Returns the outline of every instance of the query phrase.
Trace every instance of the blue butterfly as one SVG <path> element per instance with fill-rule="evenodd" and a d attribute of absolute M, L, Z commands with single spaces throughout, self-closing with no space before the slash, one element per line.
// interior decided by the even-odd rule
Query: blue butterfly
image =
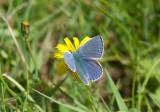
<path fill-rule="evenodd" d="M 103 70 L 101 64 L 96 60 L 99 59 L 102 57 L 103 53 L 104 50 L 102 37 L 99 35 L 97 36 L 95 36 L 81 46 L 80 46 L 76 52 L 68 51 L 66 51 L 63 53 L 64 59 L 69 68 L 74 72 L 77 72 L 79 77 L 84 84 L 89 85 L 89 78 L 92 82 L 98 80 L 103 74 Z"/>

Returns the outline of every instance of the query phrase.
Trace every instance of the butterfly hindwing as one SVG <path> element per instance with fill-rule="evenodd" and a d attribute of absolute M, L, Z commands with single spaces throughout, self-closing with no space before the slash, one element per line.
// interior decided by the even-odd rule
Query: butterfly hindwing
<path fill-rule="evenodd" d="M 95 60 L 91 59 L 87 59 L 89 60 L 85 60 L 85 64 L 87 75 L 88 73 L 89 78 L 91 81 L 95 81 L 99 79 L 103 74 L 103 70 L 101 65 L 100 64 L 100 63 Z"/>
<path fill-rule="evenodd" d="M 99 35 L 97 36 L 96 36 L 92 38 L 81 46 L 79 48 L 77 51 L 80 55 L 82 55 L 84 59 L 96 59 L 101 58 L 101 57 L 103 53 L 103 41 L 101 36 Z"/>
<path fill-rule="evenodd" d="M 82 57 L 82 56 L 77 53 L 73 53 L 73 55 L 75 62 L 76 67 L 76 71 L 79 77 L 84 84 L 89 85 L 89 81 L 88 80 L 89 76 L 87 75 L 86 70 L 84 63 L 85 63 L 83 58 Z"/>

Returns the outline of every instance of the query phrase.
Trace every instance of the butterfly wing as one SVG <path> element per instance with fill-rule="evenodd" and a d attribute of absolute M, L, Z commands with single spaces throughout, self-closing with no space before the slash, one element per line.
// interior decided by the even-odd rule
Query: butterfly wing
<path fill-rule="evenodd" d="M 89 76 L 88 76 L 86 71 L 85 64 L 84 60 L 81 55 L 79 55 L 76 51 L 74 54 L 73 52 L 73 56 L 74 58 L 76 67 L 76 71 L 79 77 L 84 84 L 89 85 L 89 81 L 88 80 Z"/>
<path fill-rule="evenodd" d="M 99 62 L 95 61 L 97 60 L 87 59 L 89 60 L 85 60 L 86 71 L 88 75 L 90 80 L 92 81 L 96 81 L 97 80 L 103 75 L 103 71 L 102 67 Z"/>
<path fill-rule="evenodd" d="M 103 48 L 104 50 L 103 45 L 103 41 L 101 36 L 99 35 L 97 36 L 96 36 L 92 38 L 84 44 L 82 46 L 81 45 L 77 51 L 80 55 L 82 55 L 84 59 L 96 59 L 101 58 L 101 57 L 103 53 Z"/>
<path fill-rule="evenodd" d="M 75 62 L 73 57 L 73 53 L 69 52 L 70 51 L 66 51 L 63 53 L 64 59 L 69 68 L 74 72 L 76 71 L 76 67 Z"/>
<path fill-rule="evenodd" d="M 101 66 L 95 59 L 101 58 L 101 57 L 103 53 L 103 41 L 101 36 L 96 36 L 94 37 L 81 46 L 79 48 L 77 51 L 72 53 L 68 51 L 63 53 L 64 59 L 70 69 L 74 72 L 76 71 L 77 72 L 79 77 L 84 84 L 89 85 L 89 83 L 88 79 L 92 80 L 90 81 L 95 81 L 99 79 L 102 75 L 103 74 L 103 70 Z"/>

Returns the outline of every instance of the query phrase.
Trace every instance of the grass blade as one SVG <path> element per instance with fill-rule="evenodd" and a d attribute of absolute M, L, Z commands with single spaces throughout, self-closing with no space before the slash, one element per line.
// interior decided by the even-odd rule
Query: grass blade
<path fill-rule="evenodd" d="M 106 69 L 105 70 L 106 74 L 108 78 L 110 86 L 116 99 L 118 106 L 120 110 L 121 111 L 128 112 L 128 111 L 127 107 L 122 98 L 118 91 L 116 86 L 111 78 L 109 73 L 108 73 Z"/>
<path fill-rule="evenodd" d="M 18 87 L 19 90 L 24 93 L 24 95 L 26 95 L 30 102 L 31 101 L 31 102 L 35 102 L 34 99 L 30 95 L 27 95 L 27 91 L 15 80 L 11 77 L 6 74 L 2 74 L 3 77 L 7 78 L 10 81 L 13 83 Z M 39 112 L 45 112 L 41 109 L 41 107 L 38 105 L 37 104 L 34 104 L 35 107 L 39 110 Z M 11 89 L 8 88 L 9 91 L 10 91 L 11 94 L 13 94 L 13 96 L 16 96 L 16 93 L 13 92 Z M 6 87 L 8 87 L 7 84 L 4 83 L 6 85 Z M 1 78 L 2 79 L 2 78 Z M 2 80 L 3 81 L 3 80 Z M 21 102 L 22 102 L 22 101 Z"/>
<path fill-rule="evenodd" d="M 32 88 L 32 90 L 43 96 L 48 99 L 60 105 L 75 111 L 81 112 L 85 112 L 85 111 L 77 107 L 67 104 L 65 104 L 56 100 L 55 100 L 52 98 L 51 98 L 48 96 Z"/>

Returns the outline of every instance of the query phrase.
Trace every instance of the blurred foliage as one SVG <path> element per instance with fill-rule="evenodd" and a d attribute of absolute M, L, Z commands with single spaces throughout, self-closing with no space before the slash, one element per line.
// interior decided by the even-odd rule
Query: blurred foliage
<path fill-rule="evenodd" d="M 110 84 L 105 71 L 103 77 L 96 82 L 93 82 L 89 87 L 77 82 L 75 76 L 70 71 L 66 73 L 62 71 L 58 72 L 57 69 L 65 69 L 67 66 L 57 68 L 57 64 L 61 61 L 53 58 L 54 48 L 58 43 L 63 43 L 63 40 L 66 36 L 70 38 L 76 36 L 81 39 L 87 35 L 91 37 L 99 34 L 102 35 L 105 45 L 104 44 L 105 49 L 103 57 L 100 61 L 105 69 L 108 71 L 114 81 L 119 92 L 124 101 L 127 106 L 128 110 L 136 112 L 143 111 L 158 111 L 160 108 L 160 96 L 159 92 L 160 78 L 160 21 L 160 0 L 140 0 L 142 1 L 134 0 L 127 1 L 125 0 L 76 0 L 31 0 L 27 1 L 21 0 L 2 0 L 0 3 L 0 13 L 2 13 L 9 22 L 18 42 L 29 67 L 29 79 L 30 87 L 29 89 L 31 97 L 35 100 L 35 103 L 27 100 L 25 92 L 16 85 L 16 81 L 20 85 L 27 91 L 27 70 L 21 60 L 14 42 L 11 37 L 10 33 L 7 26 L 4 21 L 0 18 L 0 76 L 5 73 L 16 80 L 12 82 L 8 79 L 4 77 L 1 77 L 0 88 L 0 111 L 32 111 L 36 111 L 37 107 L 33 104 L 39 105 L 43 110 L 48 112 L 59 111 L 96 111 L 100 112 L 121 110 L 117 102 L 121 100 L 116 97 L 112 90 L 115 86 Z M 28 20 L 30 25 L 30 35 L 28 39 L 36 63 L 36 67 L 28 51 L 27 46 L 21 34 L 21 22 L 24 20 Z M 69 105 L 64 105 L 48 99 L 44 96 L 46 95 L 51 98 Z M 32 89 L 33 88 L 45 95 L 43 95 L 39 94 Z M 36 68 L 38 69 L 38 77 L 36 74 Z M 69 76 L 72 74 L 73 77 Z"/>

